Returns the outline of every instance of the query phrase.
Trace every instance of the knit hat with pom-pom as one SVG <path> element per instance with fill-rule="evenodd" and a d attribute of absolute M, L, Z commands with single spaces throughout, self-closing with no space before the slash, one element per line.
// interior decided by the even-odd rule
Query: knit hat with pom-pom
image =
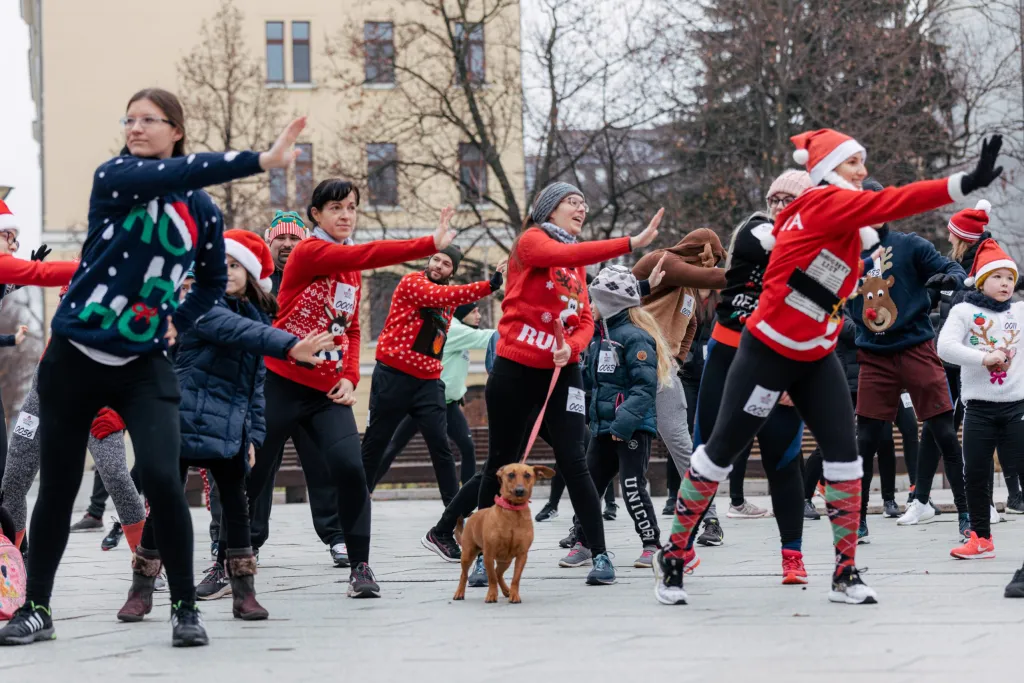
<path fill-rule="evenodd" d="M 948 223 L 947 227 L 950 233 L 965 241 L 973 243 L 979 241 L 989 222 L 989 212 L 992 206 L 989 201 L 982 199 L 977 204 L 974 209 L 965 209 L 955 213 Z"/>

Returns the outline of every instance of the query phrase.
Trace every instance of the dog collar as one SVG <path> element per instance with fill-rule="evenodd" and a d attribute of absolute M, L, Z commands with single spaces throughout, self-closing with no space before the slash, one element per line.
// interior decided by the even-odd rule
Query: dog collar
<path fill-rule="evenodd" d="M 499 495 L 495 495 L 495 504 L 504 509 L 515 511 L 520 511 L 528 509 L 528 503 L 516 504 L 511 503 Z"/>

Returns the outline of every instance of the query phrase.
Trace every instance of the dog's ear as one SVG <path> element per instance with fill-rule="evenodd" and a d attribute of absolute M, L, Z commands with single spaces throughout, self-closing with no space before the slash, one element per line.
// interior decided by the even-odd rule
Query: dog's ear
<path fill-rule="evenodd" d="M 541 465 L 533 466 L 533 471 L 535 475 L 538 479 L 552 479 L 556 474 L 555 470 L 549 467 Z"/>
<path fill-rule="evenodd" d="M 507 466 L 503 466 L 497 470 L 495 475 L 497 479 L 501 480 L 503 477 Z"/>

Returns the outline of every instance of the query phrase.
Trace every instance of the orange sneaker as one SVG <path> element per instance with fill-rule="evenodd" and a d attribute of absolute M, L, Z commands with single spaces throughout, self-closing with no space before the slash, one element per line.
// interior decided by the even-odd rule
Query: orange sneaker
<path fill-rule="evenodd" d="M 686 551 L 683 559 L 684 563 L 684 574 L 692 574 L 699 565 L 701 561 L 695 550 L 692 548 Z"/>
<path fill-rule="evenodd" d="M 969 539 L 965 544 L 950 551 L 951 556 L 957 559 L 990 559 L 996 556 L 992 539 L 979 538 L 975 532 L 971 531 Z"/>
<path fill-rule="evenodd" d="M 803 562 L 802 556 L 802 552 L 789 549 L 782 549 L 782 559 L 783 579 L 782 583 L 786 585 L 797 585 L 806 584 L 808 575 Z"/>

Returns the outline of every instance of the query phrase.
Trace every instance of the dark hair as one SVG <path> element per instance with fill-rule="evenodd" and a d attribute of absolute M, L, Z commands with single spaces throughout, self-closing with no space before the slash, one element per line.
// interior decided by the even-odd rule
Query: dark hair
<path fill-rule="evenodd" d="M 182 138 L 174 144 L 172 156 L 184 156 L 187 139 L 184 110 L 177 96 L 166 90 L 159 88 L 147 88 L 137 92 L 129 99 L 126 110 L 135 102 L 143 100 L 149 100 L 160 109 L 173 126 L 182 133 Z"/>
<path fill-rule="evenodd" d="M 243 297 L 259 308 L 270 317 L 273 318 L 277 315 L 279 308 L 276 298 L 271 292 L 264 291 L 260 286 L 257 278 L 246 270 L 246 285 Z"/>
<path fill-rule="evenodd" d="M 358 188 L 353 182 L 338 178 L 330 178 L 320 182 L 313 191 L 306 215 L 313 224 L 318 225 L 312 214 L 313 207 L 322 212 L 324 206 L 331 201 L 342 201 L 351 194 L 355 194 L 356 206 L 360 204 L 360 193 Z"/>

